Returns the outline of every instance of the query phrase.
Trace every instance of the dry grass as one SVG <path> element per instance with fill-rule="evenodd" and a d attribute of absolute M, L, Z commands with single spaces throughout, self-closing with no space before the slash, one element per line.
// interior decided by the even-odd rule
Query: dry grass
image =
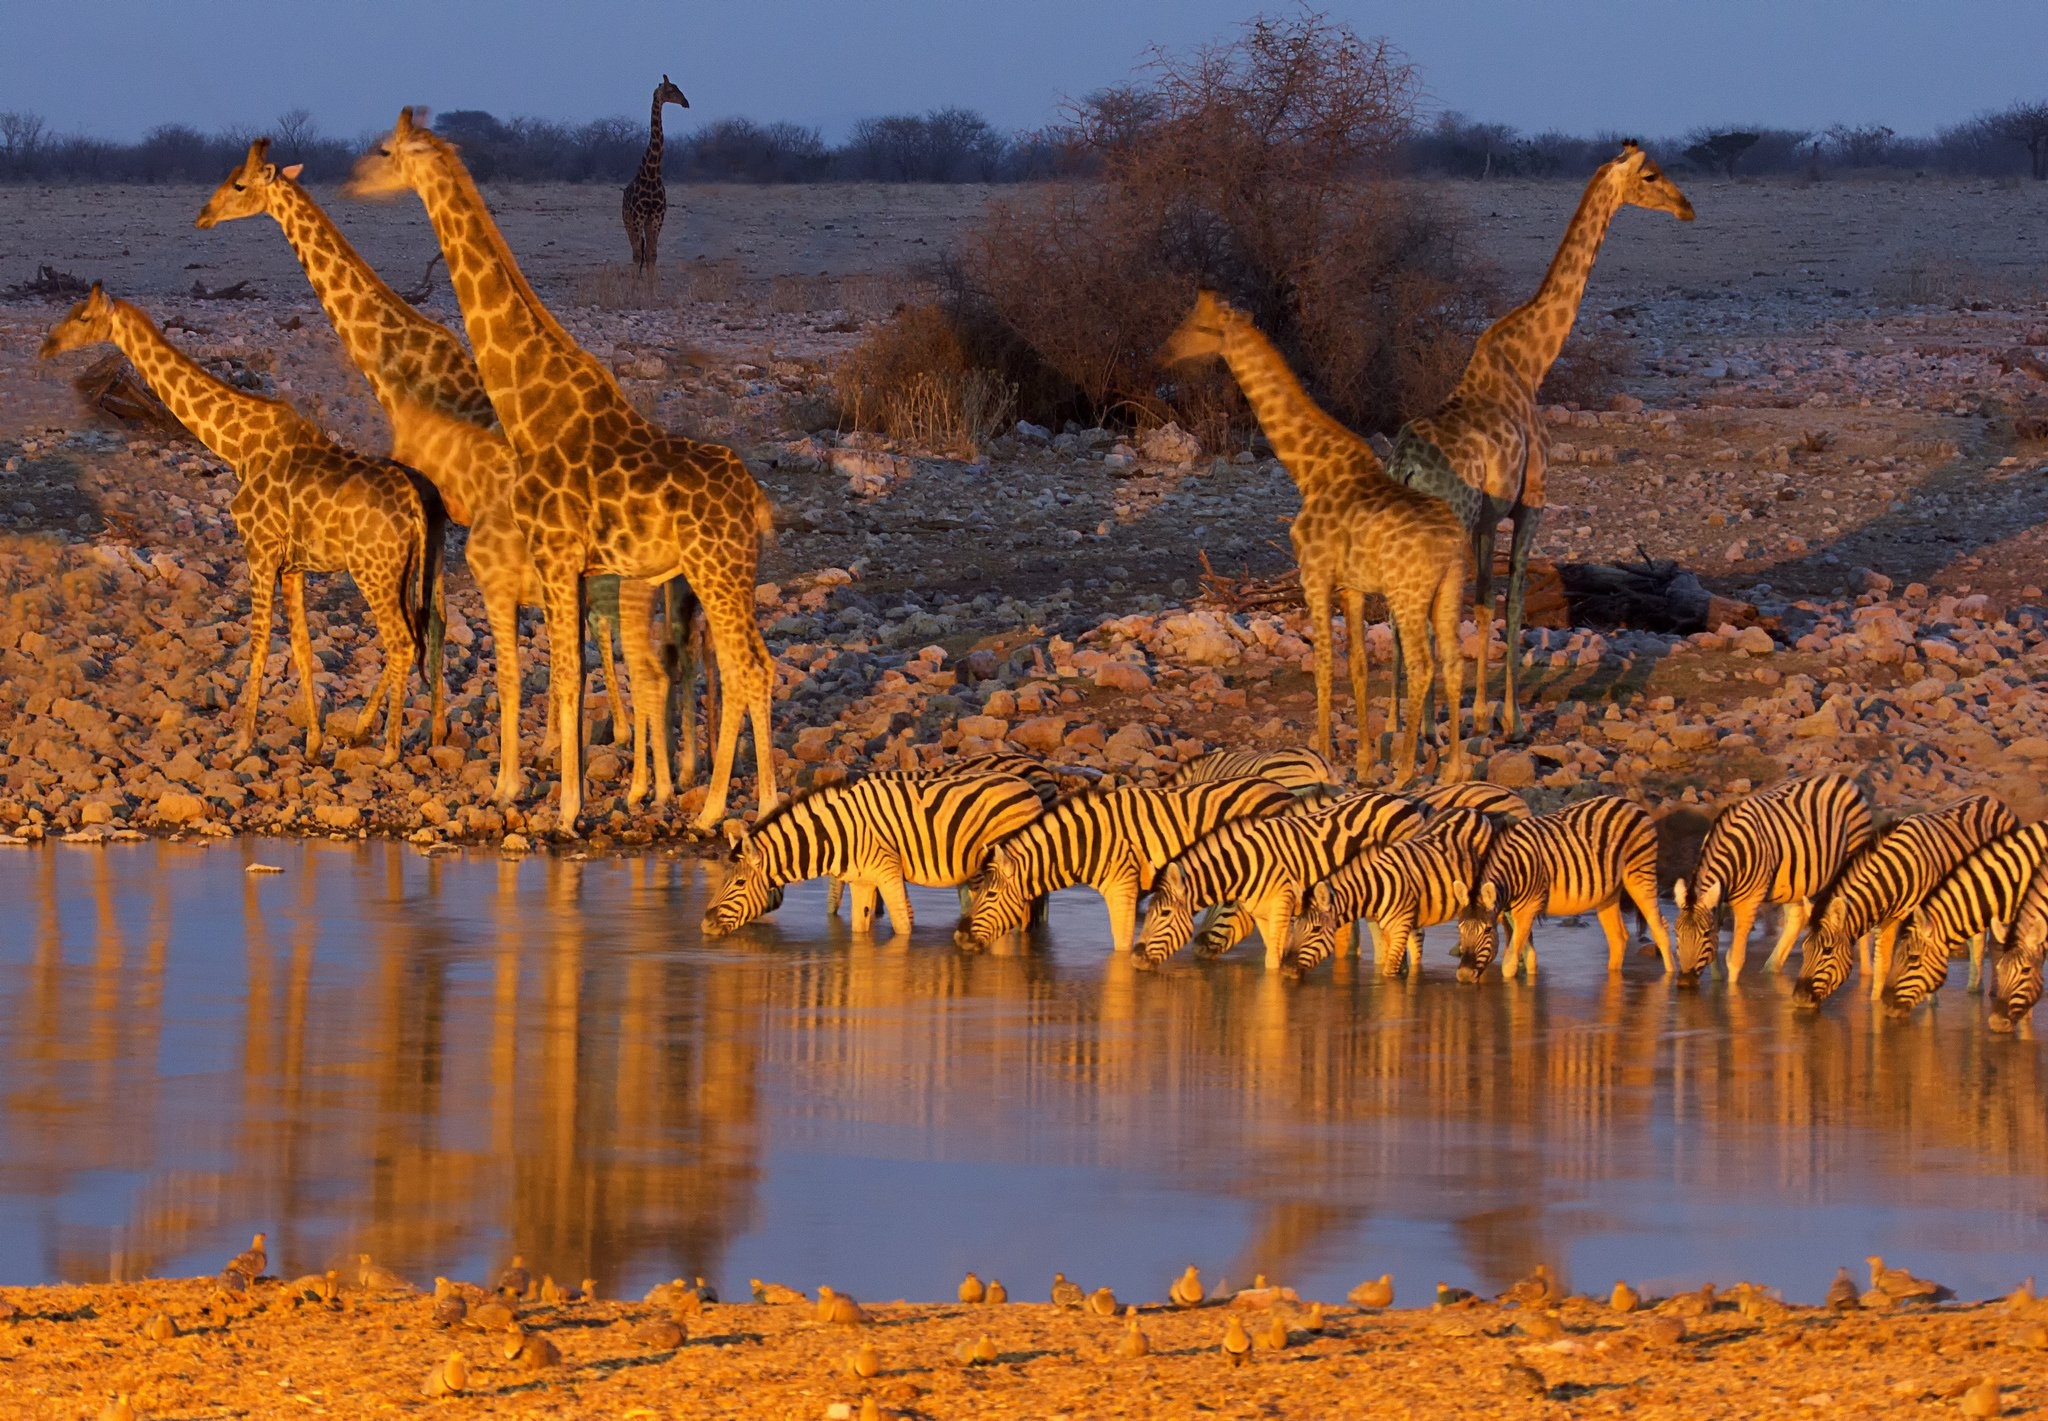
<path fill-rule="evenodd" d="M 945 313 L 935 305 L 923 303 L 906 307 L 869 336 L 833 373 L 841 425 L 876 432 L 921 447 L 969 456 L 1003 428 L 1013 415 L 1017 391 L 996 373 L 971 361 Z"/>

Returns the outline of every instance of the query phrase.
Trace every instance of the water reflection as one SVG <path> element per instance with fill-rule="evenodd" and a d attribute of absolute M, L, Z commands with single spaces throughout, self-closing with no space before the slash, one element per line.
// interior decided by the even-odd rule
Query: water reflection
<path fill-rule="evenodd" d="M 1551 926 L 1537 984 L 1456 985 L 1445 934 L 1433 935 L 1424 982 L 1388 982 L 1346 960 L 1299 984 L 1246 960 L 1142 974 L 1105 955 L 1100 905 L 1084 893 L 1061 899 L 1042 942 L 980 957 L 951 950 L 951 894 L 920 896 L 921 933 L 908 944 L 857 937 L 823 917 L 821 889 L 797 890 L 777 916 L 713 947 L 696 940 L 708 870 L 672 860 L 427 859 L 389 844 L 251 843 L 25 850 L 0 862 L 0 1193 L 0 1283 L 209 1271 L 260 1227 L 280 1268 L 301 1273 L 364 1249 L 410 1274 L 482 1274 L 515 1245 L 554 1274 L 631 1292 L 676 1273 L 836 1281 L 875 1296 L 945 1297 L 968 1266 L 1036 1297 L 1053 1267 L 1145 1297 L 1188 1260 L 1241 1279 L 1259 1270 L 1335 1296 L 1361 1275 L 1393 1269 L 1411 1303 L 1437 1278 L 1495 1289 L 1547 1259 L 1579 1287 L 1759 1277 L 1816 1298 L 1837 1264 L 1879 1250 L 1972 1294 L 2001 1290 L 2048 1258 L 2048 1119 L 2040 1044 L 1989 1035 L 1963 993 L 1905 1023 L 1853 1003 L 1815 1015 L 1791 1009 L 1788 979 L 1678 995 L 1645 959 L 1610 980 L 1596 930 Z"/>

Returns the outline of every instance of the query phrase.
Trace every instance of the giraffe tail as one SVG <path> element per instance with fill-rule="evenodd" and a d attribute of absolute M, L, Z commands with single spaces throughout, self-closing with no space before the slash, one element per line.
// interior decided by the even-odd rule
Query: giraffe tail
<path fill-rule="evenodd" d="M 774 505 L 764 490 L 756 484 L 755 517 L 757 532 L 760 537 L 772 539 L 775 531 L 775 516 Z"/>
<path fill-rule="evenodd" d="M 419 559 L 417 584 L 411 567 L 406 569 L 402 591 L 409 592 L 417 586 L 417 600 L 405 611 L 415 642 L 414 664 L 424 677 L 432 674 L 428 665 L 428 629 L 435 608 L 449 520 L 445 503 L 438 489 L 421 472 L 401 466 L 421 503 L 424 520 L 423 536 L 414 553 Z"/>

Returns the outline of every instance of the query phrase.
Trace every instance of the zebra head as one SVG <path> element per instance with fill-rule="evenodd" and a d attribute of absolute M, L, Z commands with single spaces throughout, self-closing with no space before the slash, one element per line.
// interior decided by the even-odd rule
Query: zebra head
<path fill-rule="evenodd" d="M 1344 928 L 1327 884 L 1317 884 L 1312 889 L 1301 914 L 1294 924 L 1290 941 L 1283 956 L 1283 970 L 1289 977 L 1299 977 L 1333 956 Z"/>
<path fill-rule="evenodd" d="M 1884 987 L 1882 998 L 1887 1015 L 1896 1018 L 1905 1016 L 1942 986 L 1946 978 L 1949 947 L 1932 915 L 1924 911 L 1916 911 L 1901 933 L 1896 958 L 1900 965 L 1891 982 Z"/>
<path fill-rule="evenodd" d="M 1472 891 L 1462 882 L 1452 883 L 1453 900 L 1464 900 L 1465 906 L 1458 917 L 1458 982 L 1478 983 L 1499 953 L 1500 922 L 1503 905 L 1499 884 L 1488 880 Z"/>
<path fill-rule="evenodd" d="M 1030 919 L 1031 902 L 1024 894 L 1010 854 L 999 845 L 991 855 L 984 869 L 971 880 L 969 901 L 954 934 L 956 945 L 965 948 L 981 948 L 1001 936 L 1024 929 Z"/>
<path fill-rule="evenodd" d="M 1141 966 L 1157 966 L 1185 945 L 1193 932 L 1195 912 L 1183 869 L 1177 863 L 1168 865 L 1159 877 L 1133 952 Z"/>
<path fill-rule="evenodd" d="M 1799 974 L 1794 989 L 1794 999 L 1803 1008 L 1816 1009 L 1846 980 L 1851 962 L 1850 936 L 1841 917 L 1834 913 L 1824 911 L 1808 930 Z"/>
<path fill-rule="evenodd" d="M 1696 986 L 1701 976 L 1712 964 L 1718 949 L 1718 912 L 1722 901 L 1723 889 L 1721 883 L 1691 884 L 1681 877 L 1673 886 L 1674 901 L 1677 908 L 1675 932 L 1678 986 Z"/>
<path fill-rule="evenodd" d="M 736 839 L 732 848 L 733 870 L 705 910 L 700 927 L 701 934 L 708 939 L 720 937 L 780 906 L 782 899 L 782 887 L 772 882 L 758 845 L 746 839 Z"/>
<path fill-rule="evenodd" d="M 1994 1032 L 2010 1032 L 2027 1017 L 2041 997 L 2043 989 L 2043 955 L 2039 952 L 2027 952 L 2010 946 L 1998 955 L 1992 972 L 1992 1014 L 1988 1023 Z"/>

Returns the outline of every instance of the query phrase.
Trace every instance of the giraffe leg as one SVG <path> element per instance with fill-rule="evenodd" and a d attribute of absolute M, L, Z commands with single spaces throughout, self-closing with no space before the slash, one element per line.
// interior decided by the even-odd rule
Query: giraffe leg
<path fill-rule="evenodd" d="M 1305 572 L 1303 579 L 1304 598 L 1307 604 L 1309 629 L 1313 637 L 1313 661 L 1317 708 L 1316 749 L 1325 760 L 1333 760 L 1332 731 L 1333 626 L 1331 588 L 1320 578 L 1311 580 Z"/>
<path fill-rule="evenodd" d="M 695 782 L 698 756 L 696 635 L 697 631 L 697 600 L 682 579 L 673 579 L 664 585 L 664 667 L 668 671 L 672 699 L 676 704 L 669 710 L 670 721 L 680 720 L 678 783 L 686 788 Z"/>
<path fill-rule="evenodd" d="M 587 617 L 586 593 L 581 568 L 550 555 L 551 567 L 536 557 L 550 646 L 549 696 L 552 701 L 557 732 L 560 793 L 558 812 L 560 833 L 574 837 L 583 804 L 582 755 L 584 733 L 582 635 Z"/>
<path fill-rule="evenodd" d="M 1468 774 L 1462 717 L 1463 683 L 1463 661 L 1458 632 L 1465 577 L 1461 568 L 1448 573 L 1439 584 L 1433 608 L 1436 664 L 1434 670 L 1440 672 L 1444 683 L 1449 712 L 1449 755 L 1440 777 L 1452 781 L 1462 781 Z M 1483 684 L 1485 664 L 1484 640 L 1479 658 L 1479 675 Z"/>
<path fill-rule="evenodd" d="M 706 799 L 695 823 L 700 832 L 715 827 L 726 810 L 742 718 L 751 719 L 754 736 L 761 811 L 765 812 L 777 802 L 770 709 L 772 685 L 768 654 L 753 613 L 751 577 L 729 596 L 704 600 L 720 681 L 717 736 Z"/>
<path fill-rule="evenodd" d="M 1389 606 L 1394 618 L 1400 658 L 1406 669 L 1405 722 L 1399 729 L 1395 785 L 1405 784 L 1414 774 L 1418 741 L 1427 693 L 1434 678 L 1433 655 L 1429 642 L 1428 604 L 1410 589 L 1389 595 Z"/>
<path fill-rule="evenodd" d="M 355 738 L 358 743 L 364 742 L 381 700 L 385 707 L 385 724 L 380 764 L 389 765 L 397 762 L 403 738 L 403 710 L 407 679 L 416 654 L 415 632 L 407 618 L 399 588 L 394 584 L 364 586 L 360 578 L 357 585 L 364 595 L 385 663 L 370 699 L 365 704 Z"/>
<path fill-rule="evenodd" d="M 253 559 L 250 564 L 250 605 L 249 636 L 250 670 L 245 682 L 239 716 L 240 725 L 234 744 L 236 754 L 244 753 L 252 746 L 267 658 L 278 568 L 275 562 L 256 563 Z M 318 755 L 320 741 L 317 723 L 309 723 L 307 730 L 307 759 Z"/>
<path fill-rule="evenodd" d="M 519 674 L 519 586 L 486 563 L 480 569 L 473 530 L 469 551 L 471 572 L 483 595 L 486 615 L 492 636 L 498 694 L 499 734 L 499 768 L 494 797 L 499 805 L 511 804 L 518 798 L 521 778 L 519 745 L 521 696 Z"/>
<path fill-rule="evenodd" d="M 1364 593 L 1347 587 L 1344 591 L 1345 614 L 1349 637 L 1349 670 L 1357 727 L 1357 742 L 1355 756 L 1355 773 L 1362 780 L 1369 770 L 1375 746 L 1370 747 L 1367 708 L 1368 673 L 1364 616 Z"/>
<path fill-rule="evenodd" d="M 665 805 L 673 798 L 668 715 L 670 697 L 667 671 L 651 642 L 651 622 L 654 587 L 645 581 L 622 579 L 619 587 L 620 631 L 633 687 L 633 775 L 627 795 L 628 808 L 636 807 L 647 797 L 648 758 L 653 759 L 655 806 Z"/>
<path fill-rule="evenodd" d="M 282 577 L 284 607 L 294 666 L 300 682 L 305 722 L 308 728 L 308 759 L 318 754 L 321 738 L 313 660 L 305 615 L 303 571 L 290 571 Z"/>
<path fill-rule="evenodd" d="M 1493 611 L 1493 548 L 1498 511 L 1493 501 L 1481 496 L 1476 523 L 1471 534 L 1471 574 L 1473 585 L 1473 619 L 1483 647 L 1490 643 Z M 1475 684 L 1472 722 L 1474 735 L 1489 735 L 1492 725 L 1492 713 L 1488 698 L 1490 687 L 1483 675 Z"/>
<path fill-rule="evenodd" d="M 658 266 L 658 242 L 665 215 L 665 211 L 656 210 L 648 212 L 643 220 L 643 236 L 642 243 L 644 254 L 642 269 L 650 274 L 656 273 Z"/>
<path fill-rule="evenodd" d="M 447 704 L 443 672 L 446 627 L 444 582 L 437 578 L 426 630 L 425 673 L 429 681 L 429 744 L 435 746 L 445 744 L 447 736 Z"/>
<path fill-rule="evenodd" d="M 1520 640 L 1522 631 L 1527 563 L 1542 513 L 1542 508 L 1523 504 L 1514 509 L 1507 595 L 1507 651 L 1504 668 L 1504 730 L 1509 739 L 1519 740 L 1524 734 L 1516 684 L 1516 672 L 1521 657 Z"/>

